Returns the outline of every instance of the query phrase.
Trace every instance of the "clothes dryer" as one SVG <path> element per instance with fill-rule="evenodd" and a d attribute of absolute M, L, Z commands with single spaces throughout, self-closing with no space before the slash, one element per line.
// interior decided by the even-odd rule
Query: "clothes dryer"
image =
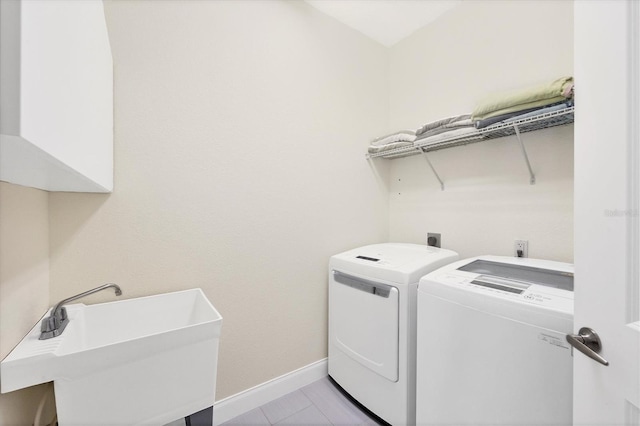
<path fill-rule="evenodd" d="M 445 249 L 413 244 L 388 243 L 367 246 L 345 252 L 331 257 L 329 264 L 329 333 L 328 366 L 329 374 L 347 393 L 380 418 L 393 425 L 415 425 L 415 392 L 416 296 L 418 280 L 425 274 L 458 259 L 457 253 Z"/>

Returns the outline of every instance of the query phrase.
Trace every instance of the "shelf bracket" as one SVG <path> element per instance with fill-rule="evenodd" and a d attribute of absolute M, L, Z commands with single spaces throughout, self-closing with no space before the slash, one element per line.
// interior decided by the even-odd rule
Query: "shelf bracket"
<path fill-rule="evenodd" d="M 444 191 L 444 184 L 442 180 L 436 171 L 429 159 L 427 155 L 427 151 L 424 149 L 422 149 L 422 153 L 433 173 L 439 182 L 440 184 L 441 190 Z"/>
<path fill-rule="evenodd" d="M 518 142 L 519 140 L 520 145 L 530 176 L 530 184 L 533 185 L 536 183 L 536 179 L 529 160 L 526 149 L 522 140 L 521 135 L 519 129 L 517 125 L 513 125 Z"/>

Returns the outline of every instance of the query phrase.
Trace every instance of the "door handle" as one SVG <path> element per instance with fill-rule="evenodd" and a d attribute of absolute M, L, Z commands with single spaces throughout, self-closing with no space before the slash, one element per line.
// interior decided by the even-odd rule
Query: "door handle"
<path fill-rule="evenodd" d="M 566 335 L 567 342 L 573 347 L 592 359 L 606 366 L 610 363 L 598 354 L 602 347 L 601 341 L 597 333 L 589 327 L 582 327 L 577 335 L 570 334 Z"/>

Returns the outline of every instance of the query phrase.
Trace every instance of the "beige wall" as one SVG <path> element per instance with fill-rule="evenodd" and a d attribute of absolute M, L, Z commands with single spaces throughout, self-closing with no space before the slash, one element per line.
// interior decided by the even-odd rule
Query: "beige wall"
<path fill-rule="evenodd" d="M 383 183 L 385 165 L 373 170 L 364 157 L 369 139 L 387 129 L 387 50 L 299 1 L 106 1 L 106 12 L 115 66 L 115 191 L 110 195 L 55 193 L 50 194 L 51 248 L 51 301 L 56 300 L 108 281 L 121 285 L 126 298 L 200 286 L 224 317 L 218 376 L 218 400 L 326 357 L 326 285 L 328 256 L 352 247 L 387 240 L 388 189 Z M 112 294 L 103 293 L 86 302 L 112 299 Z"/>
<path fill-rule="evenodd" d="M 522 135 L 537 179 L 536 185 L 529 185 L 528 172 L 517 141 L 512 137 L 435 152 L 428 157 L 446 184 L 446 190 L 442 192 L 425 159 L 419 156 L 391 161 L 390 222 L 391 241 L 424 242 L 427 232 L 441 232 L 444 246 L 459 252 L 462 257 L 484 254 L 512 255 L 515 238 L 529 240 L 529 256 L 571 262 L 573 258 L 573 125 Z M 429 121 L 456 114 L 471 112 L 476 102 L 485 94 L 495 90 L 516 88 L 572 74 L 573 66 L 573 5 L 568 1 L 466 1 L 436 21 L 390 49 L 390 129 L 416 128 Z"/>
<path fill-rule="evenodd" d="M 44 314 L 49 304 L 49 246 L 47 192 L 0 182 L 0 359 L 4 358 Z M 46 387 L 39 386 L 0 395 L 0 426 L 29 425 L 33 423 L 37 405 Z"/>

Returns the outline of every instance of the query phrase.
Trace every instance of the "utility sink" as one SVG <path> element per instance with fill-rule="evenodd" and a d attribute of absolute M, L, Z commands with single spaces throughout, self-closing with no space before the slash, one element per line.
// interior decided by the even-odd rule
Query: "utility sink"
<path fill-rule="evenodd" d="M 223 319 L 199 288 L 183 291 L 93 305 L 76 304 L 66 305 L 69 323 L 62 335 L 46 340 L 40 340 L 40 322 L 36 325 L 0 364 L 0 388 L 4 393 L 47 382 L 54 382 L 59 425 L 163 425 L 214 405 L 219 339 Z"/>

